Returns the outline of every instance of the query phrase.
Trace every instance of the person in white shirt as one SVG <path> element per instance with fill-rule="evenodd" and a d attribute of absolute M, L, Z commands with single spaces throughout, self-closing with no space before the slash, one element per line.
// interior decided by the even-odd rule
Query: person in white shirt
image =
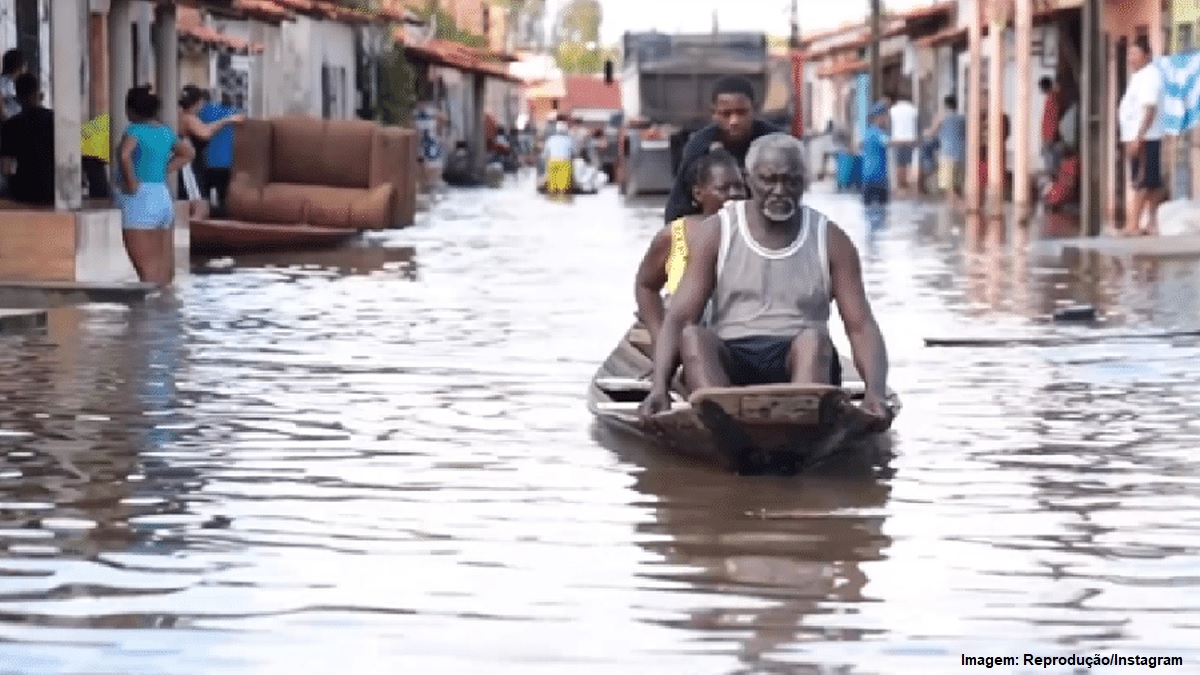
<path fill-rule="evenodd" d="M 1156 66 L 1151 63 L 1152 54 L 1146 37 L 1137 37 L 1128 50 L 1129 69 L 1132 74 L 1118 108 L 1119 132 L 1129 158 L 1130 178 L 1133 193 L 1122 235 L 1157 234 L 1157 208 L 1165 196 L 1164 184 L 1161 167 L 1161 139 L 1163 135 L 1159 104 L 1163 93 L 1162 75 Z M 1143 212 L 1147 212 L 1146 225 L 1142 227 Z"/>
<path fill-rule="evenodd" d="M 545 181 L 547 193 L 564 194 L 570 190 L 572 182 L 572 162 L 574 155 L 574 144 L 566 122 L 558 121 L 555 125 L 553 134 L 546 139 L 543 151 L 546 169 L 546 177 Z"/>
<path fill-rule="evenodd" d="M 908 189 L 910 174 L 913 167 L 914 152 L 918 139 L 918 112 L 916 106 L 902 93 L 897 95 L 895 103 L 889 109 L 891 136 L 891 144 L 894 150 L 896 169 L 897 192 L 903 192 Z"/>

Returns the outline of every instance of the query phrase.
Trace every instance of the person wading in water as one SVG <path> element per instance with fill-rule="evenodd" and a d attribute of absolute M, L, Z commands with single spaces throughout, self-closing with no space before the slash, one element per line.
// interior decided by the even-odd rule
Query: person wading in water
<path fill-rule="evenodd" d="M 664 314 L 664 300 L 661 293 L 664 288 L 670 294 L 675 292 L 687 264 L 689 245 L 693 229 L 705 218 L 715 215 L 727 201 L 744 198 L 745 187 L 736 158 L 719 146 L 695 162 L 690 180 L 692 197 L 701 210 L 701 214 L 681 217 L 659 231 L 652 241 L 641 263 L 636 276 L 635 295 L 639 317 L 654 341 L 661 327 Z"/>
<path fill-rule="evenodd" d="M 665 208 L 665 223 L 671 223 L 681 216 L 699 214 L 699 207 L 691 201 L 690 186 L 687 180 L 690 164 L 707 153 L 713 143 L 720 143 L 737 161 L 740 166 L 745 166 L 748 149 L 752 141 L 767 134 L 781 132 L 778 128 L 763 120 L 754 118 L 755 96 L 753 86 L 746 78 L 738 76 L 723 77 L 715 83 L 712 94 L 712 123 L 691 135 L 683 149 L 677 177 Z"/>
<path fill-rule="evenodd" d="M 841 385 L 840 363 L 828 331 L 831 301 L 837 302 L 856 366 L 867 388 L 861 409 L 873 417 L 874 431 L 889 429 L 892 417 L 886 402 L 888 363 L 885 343 L 866 296 L 858 251 L 845 233 L 822 214 L 800 203 L 805 189 L 804 148 L 797 139 L 782 133 L 765 136 L 752 143 L 747 159 L 750 200 L 732 202 L 696 227 L 690 258 L 679 287 L 668 306 L 655 346 L 652 388 L 639 410 L 644 420 L 670 408 L 669 383 L 682 358 L 684 383 L 693 391 L 704 388 L 793 382 Z M 707 327 L 696 325 L 710 299 L 713 311 Z"/>

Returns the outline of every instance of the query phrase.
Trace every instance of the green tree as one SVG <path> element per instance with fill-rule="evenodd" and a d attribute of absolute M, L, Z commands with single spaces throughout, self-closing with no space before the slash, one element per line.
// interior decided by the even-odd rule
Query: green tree
<path fill-rule="evenodd" d="M 556 29 L 556 43 L 560 44 L 565 42 L 596 43 L 600 42 L 600 29 L 603 19 L 603 12 L 599 0 L 570 0 L 562 9 L 558 17 Z"/>
<path fill-rule="evenodd" d="M 416 102 L 416 79 L 414 69 L 405 56 L 403 45 L 396 43 L 390 52 L 382 56 L 379 69 L 379 103 L 377 111 L 377 120 L 383 124 L 406 125 L 410 122 Z"/>
<path fill-rule="evenodd" d="M 604 64 L 606 60 L 618 61 L 618 52 L 613 48 L 598 46 L 589 47 L 588 45 L 577 42 L 565 42 L 559 44 L 555 52 L 556 64 L 564 73 L 573 74 L 597 74 L 603 72 Z"/>
<path fill-rule="evenodd" d="M 615 51 L 600 45 L 600 30 L 603 19 L 603 12 L 599 0 L 570 0 L 559 13 L 554 32 L 555 56 L 558 67 L 567 73 L 598 73 L 602 71 L 606 59 L 616 59 Z"/>

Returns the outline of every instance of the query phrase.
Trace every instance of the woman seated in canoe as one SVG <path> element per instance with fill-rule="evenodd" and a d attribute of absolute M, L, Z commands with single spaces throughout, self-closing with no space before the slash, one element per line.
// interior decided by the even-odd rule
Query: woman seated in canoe
<path fill-rule="evenodd" d="M 737 160 L 723 147 L 715 146 L 693 163 L 689 178 L 692 197 L 703 213 L 678 218 L 655 235 L 641 263 L 636 276 L 635 296 L 639 318 L 648 330 L 652 341 L 656 338 L 664 317 L 664 299 L 661 293 L 665 289 L 668 294 L 673 293 L 683 275 L 688 255 L 690 230 L 705 219 L 716 214 L 727 201 L 745 199 L 745 185 Z"/>

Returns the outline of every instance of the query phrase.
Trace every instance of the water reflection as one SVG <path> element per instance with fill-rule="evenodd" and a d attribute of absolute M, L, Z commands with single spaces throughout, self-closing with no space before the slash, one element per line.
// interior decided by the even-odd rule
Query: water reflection
<path fill-rule="evenodd" d="M 790 673 L 828 672 L 821 667 L 780 657 L 781 653 L 802 643 L 858 641 L 878 636 L 886 631 L 854 621 L 860 604 L 870 600 L 864 591 L 870 582 L 862 564 L 885 559 L 891 540 L 883 531 L 890 485 L 874 479 L 870 466 L 827 467 L 822 476 L 797 479 L 757 478 L 733 482 L 722 472 L 669 456 L 639 439 L 596 424 L 592 432 L 597 442 L 638 467 L 633 487 L 653 509 L 654 519 L 636 528 L 643 547 L 661 557 L 661 562 L 648 566 L 643 575 L 660 582 L 684 584 L 692 600 L 681 618 L 653 619 L 657 623 L 736 645 L 737 660 L 751 672 L 772 672 L 763 668 L 783 668 Z"/>
<path fill-rule="evenodd" d="M 178 433 L 192 425 L 181 412 L 174 381 L 185 360 L 177 302 L 168 296 L 139 307 L 64 308 L 52 310 L 46 337 L 25 346 L 30 357 L 4 366 L 13 376 L 2 381 L 7 410 L 26 411 L 2 421 L 9 434 L 3 480 L 0 484 L 6 557 L 12 561 L 31 560 L 47 556 L 87 559 L 133 547 L 162 545 L 160 534 L 152 525 L 157 515 L 179 511 L 178 493 L 197 487 L 194 481 L 182 479 L 157 456 L 175 444 Z"/>

